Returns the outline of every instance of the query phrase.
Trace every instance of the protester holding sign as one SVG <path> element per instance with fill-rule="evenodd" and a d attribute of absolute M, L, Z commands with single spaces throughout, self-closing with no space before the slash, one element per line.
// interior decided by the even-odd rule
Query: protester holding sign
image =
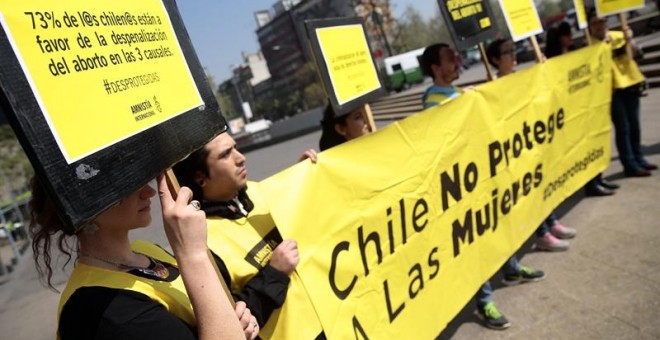
<path fill-rule="evenodd" d="M 553 27 L 548 30 L 546 37 L 546 41 L 545 56 L 549 58 L 558 56 L 568 52 L 574 50 L 572 35 L 572 29 L 569 23 L 564 21 L 556 27 Z M 585 193 L 589 196 L 604 196 L 613 195 L 619 186 L 604 179 L 601 173 L 585 185 Z"/>
<path fill-rule="evenodd" d="M 546 44 L 544 53 L 547 58 L 554 57 L 568 52 L 574 49 L 572 37 L 572 29 L 569 23 L 563 20 L 557 27 L 552 27 L 547 31 L 546 36 Z"/>
<path fill-rule="evenodd" d="M 595 40 L 605 42 L 611 47 L 614 61 L 612 69 L 614 89 L 611 106 L 612 119 L 615 129 L 616 144 L 620 160 L 623 166 L 625 175 L 629 177 L 643 177 L 651 175 L 650 170 L 656 170 L 658 166 L 647 161 L 641 151 L 641 132 L 639 115 L 640 105 L 640 98 L 644 78 L 633 58 L 626 53 L 626 46 L 632 43 L 632 32 L 608 31 L 606 19 L 598 17 L 595 11 L 590 11 L 588 20 L 590 33 Z"/>
<path fill-rule="evenodd" d="M 536 248 L 540 250 L 553 251 L 567 251 L 570 245 L 565 239 L 573 238 L 578 233 L 575 229 L 564 226 L 557 218 L 553 211 L 549 216 L 536 231 L 537 240 Z M 489 63 L 498 70 L 497 77 L 499 78 L 513 73 L 517 62 L 513 47 L 513 43 L 511 40 L 497 39 L 487 46 L 487 58 Z"/>
<path fill-rule="evenodd" d="M 331 105 L 327 105 L 321 125 L 322 125 L 322 134 L 319 143 L 320 150 L 322 151 L 356 138 L 370 133 L 369 127 L 364 118 L 360 110 L 355 110 L 347 114 L 338 116 L 335 113 Z"/>
<path fill-rule="evenodd" d="M 180 183 L 191 188 L 194 196 L 202 199 L 201 205 L 208 217 L 207 222 L 209 227 L 208 246 L 215 256 L 216 263 L 238 300 L 244 301 L 256 317 L 260 326 L 264 327 L 273 313 L 284 306 L 299 258 L 296 240 L 283 240 L 269 213 L 268 204 L 261 198 L 257 183 L 248 182 L 244 156 L 236 149 L 236 143 L 228 134 L 223 133 L 179 163 L 175 165 L 174 170 Z M 319 324 L 310 323 L 311 327 L 299 328 L 300 332 L 311 338 L 317 337 L 322 330 Z M 264 328 L 263 332 L 266 337 L 276 338 L 287 336 L 273 332 L 286 331 L 287 326 L 276 329 L 274 324 Z M 298 302 L 295 307 L 301 313 L 311 314 Z M 276 322 L 294 322 L 280 317 Z M 300 285 L 293 285 L 298 295 Z M 310 330 L 309 334 L 305 333 L 305 329 Z"/>
<path fill-rule="evenodd" d="M 421 57 L 421 64 L 422 72 L 433 79 L 434 84 L 427 89 L 422 98 L 425 108 L 443 105 L 461 94 L 462 90 L 451 84 L 458 78 L 456 53 L 448 44 L 441 43 L 428 46 Z M 497 308 L 492 299 L 492 288 L 488 280 L 482 286 L 477 293 L 478 309 L 484 320 L 487 327 L 495 329 L 506 329 L 511 325 L 506 318 Z M 521 265 L 514 254 L 503 267 L 505 277 L 503 282 L 508 285 L 513 285 L 523 282 L 533 282 L 543 280 L 546 274 L 541 271 Z M 511 70 L 515 64 L 515 59 L 512 59 Z"/>
<path fill-rule="evenodd" d="M 61 233 L 62 224 L 53 202 L 37 179 L 33 179 L 32 198 L 30 203 L 32 220 L 30 228 L 34 235 L 33 246 L 37 268 L 52 289 L 51 248 L 53 241 L 61 251 L 70 256 L 74 249 L 78 251 L 78 260 L 61 298 L 58 314 L 58 339 L 136 339 L 159 338 L 194 339 L 253 339 L 257 335 L 254 319 L 244 305 L 237 305 L 240 322 L 221 286 L 206 250 L 205 214 L 199 210 L 199 202 L 191 201 L 192 193 L 188 188 L 182 188 L 176 200 L 171 197 L 163 175 L 158 179 L 165 231 L 176 258 L 158 246 L 144 241 L 139 241 L 129 244 L 129 230 L 148 226 L 151 221 L 150 202 L 156 191 L 147 185 L 127 196 L 118 204 L 101 213 L 75 236 L 77 245 L 68 245 L 66 235 Z"/>

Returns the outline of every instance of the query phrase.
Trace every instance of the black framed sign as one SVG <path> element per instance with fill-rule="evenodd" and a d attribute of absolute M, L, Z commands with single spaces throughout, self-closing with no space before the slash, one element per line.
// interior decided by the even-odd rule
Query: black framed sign
<path fill-rule="evenodd" d="M 313 20 L 305 21 L 311 49 L 325 89 L 333 108 L 338 115 L 346 114 L 381 96 L 386 92 L 381 82 L 378 70 L 373 59 L 363 19 L 358 17 L 344 18 Z"/>
<path fill-rule="evenodd" d="M 438 0 L 441 13 L 457 48 L 460 51 L 470 48 L 485 40 L 494 38 L 498 34 L 489 0 Z"/>
<path fill-rule="evenodd" d="M 36 0 L 0 3 L 0 103 L 17 135 L 37 174 L 60 210 L 66 232 L 70 233 L 145 184 L 167 168 L 226 129 L 216 100 L 205 80 L 205 73 L 194 51 L 174 0 L 122 0 L 95 2 L 80 0 Z"/>

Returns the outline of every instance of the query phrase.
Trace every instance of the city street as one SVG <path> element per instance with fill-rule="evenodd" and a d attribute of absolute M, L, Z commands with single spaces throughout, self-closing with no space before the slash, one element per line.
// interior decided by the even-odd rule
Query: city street
<path fill-rule="evenodd" d="M 660 325 L 657 321 L 660 314 L 660 212 L 658 205 L 660 189 L 660 172 L 656 171 L 649 178 L 624 178 L 614 147 L 612 165 L 605 172 L 606 178 L 622 186 L 615 196 L 586 198 L 581 190 L 558 208 L 561 222 L 578 230 L 578 235 L 571 243 L 571 249 L 563 253 L 532 252 L 530 240 L 520 252 L 524 264 L 546 271 L 547 278 L 540 282 L 505 288 L 499 284 L 500 276 L 495 275 L 495 301 L 513 325 L 506 331 L 495 331 L 484 328 L 475 312 L 475 303 L 471 301 L 442 334 L 441 338 L 468 339 L 660 339 Z M 53 339 L 55 335 L 58 295 L 39 284 L 29 250 L 5 283 L 0 285 L 0 327 L 3 339 L 22 340 Z M 248 166 L 251 180 L 263 179 L 293 164 L 304 150 L 318 147 L 319 131 L 304 136 L 248 153 Z M 651 89 L 646 97 L 642 98 L 642 142 L 649 161 L 660 165 L 660 89 Z M 134 238 L 146 238 L 162 244 L 167 243 L 157 219 L 150 228 L 135 232 Z M 57 269 L 53 279 L 57 288 L 62 290 L 67 274 Z M 158 215 L 158 204 L 154 201 L 154 216 Z"/>

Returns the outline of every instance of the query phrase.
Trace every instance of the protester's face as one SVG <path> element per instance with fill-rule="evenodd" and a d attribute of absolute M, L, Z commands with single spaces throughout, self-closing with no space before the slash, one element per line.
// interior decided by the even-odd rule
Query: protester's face
<path fill-rule="evenodd" d="M 151 198 L 155 195 L 156 191 L 148 185 L 146 185 L 132 194 L 122 199 L 120 203 L 108 209 L 99 215 L 94 221 L 99 227 L 107 230 L 112 229 L 131 229 L 145 227 L 151 223 Z"/>
<path fill-rule="evenodd" d="M 498 68 L 501 74 L 505 75 L 513 72 L 513 70 L 517 63 L 516 55 L 515 54 L 515 50 L 513 46 L 513 42 L 509 40 L 500 45 L 500 53 L 498 61 L 497 59 L 498 64 Z"/>
<path fill-rule="evenodd" d="M 568 49 L 572 44 L 572 36 L 570 35 L 562 35 L 558 38 L 560 39 L 560 43 L 563 49 Z"/>
<path fill-rule="evenodd" d="M 369 133 L 369 128 L 367 124 L 361 111 L 359 110 L 355 110 L 347 115 L 345 125 L 337 124 L 335 126 L 337 132 L 343 136 L 348 140 L 351 140 L 360 137 Z"/>
<path fill-rule="evenodd" d="M 204 195 L 204 199 L 219 201 L 229 200 L 237 194 L 238 190 L 245 186 L 247 181 L 247 170 L 245 166 L 245 162 L 246 158 L 236 149 L 236 144 L 232 137 L 227 133 L 222 133 L 204 147 L 209 151 L 206 161 L 208 168 L 208 176 L 200 172 L 195 175 L 195 179 L 202 189 Z"/>
<path fill-rule="evenodd" d="M 459 57 L 455 50 L 446 46 L 439 51 L 440 57 L 440 63 L 432 66 L 435 78 L 441 78 L 445 83 L 450 83 L 459 78 Z"/>
<path fill-rule="evenodd" d="M 607 28 L 606 21 L 604 18 L 594 17 L 590 19 L 589 24 L 589 28 L 591 32 L 591 35 L 600 40 L 604 40 L 606 36 L 607 32 Z"/>

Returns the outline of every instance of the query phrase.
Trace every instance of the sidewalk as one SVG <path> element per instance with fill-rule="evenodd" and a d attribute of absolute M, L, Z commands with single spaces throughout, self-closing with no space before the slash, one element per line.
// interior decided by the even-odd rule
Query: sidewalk
<path fill-rule="evenodd" d="M 571 249 L 563 253 L 530 252 L 531 242 L 526 243 L 521 252 L 522 263 L 545 271 L 548 277 L 541 282 L 512 287 L 502 287 L 499 283 L 501 276 L 494 277 L 494 299 L 513 325 L 508 330 L 496 331 L 484 328 L 474 312 L 474 302 L 470 302 L 442 334 L 441 339 L 656 339 L 660 338 L 660 218 L 660 171 L 653 172 L 653 176 L 645 178 L 624 178 L 613 146 L 614 160 L 605 173 L 606 177 L 622 186 L 616 195 L 608 197 L 586 198 L 580 191 L 558 209 L 562 222 L 578 229 L 578 237 L 571 242 Z M 0 285 L 0 327 L 3 339 L 22 340 L 38 340 L 53 339 L 56 328 L 56 313 L 59 296 L 39 284 L 30 255 L 26 254 L 6 283 Z M 316 132 L 283 143 L 247 153 L 252 179 L 259 180 L 295 162 L 299 152 L 317 144 L 320 133 Z M 660 89 L 651 89 L 648 96 L 642 99 L 643 145 L 650 161 L 660 165 Z M 139 236 L 163 242 L 162 228 L 153 226 L 148 229 L 138 231 Z M 61 290 L 67 276 L 57 269 L 54 279 L 56 287 Z"/>

